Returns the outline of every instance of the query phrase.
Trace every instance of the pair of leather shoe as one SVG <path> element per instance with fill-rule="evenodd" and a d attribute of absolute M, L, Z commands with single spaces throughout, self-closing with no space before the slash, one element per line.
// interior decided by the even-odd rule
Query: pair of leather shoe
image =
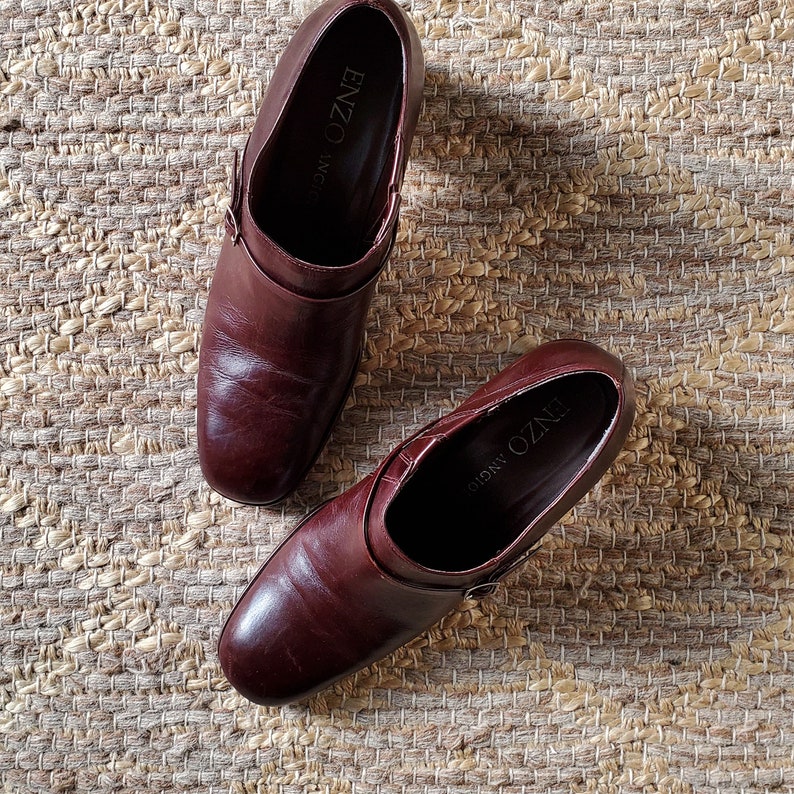
<path fill-rule="evenodd" d="M 348 394 L 358 361 L 366 314 L 377 277 L 387 260 L 395 234 L 402 177 L 421 102 L 423 65 L 418 37 L 406 14 L 391 0 L 330 0 L 306 19 L 280 60 L 235 180 L 225 239 L 207 307 L 199 371 L 199 450 L 204 475 L 219 492 L 239 501 L 262 504 L 276 502 L 292 490 L 316 458 Z M 443 617 L 463 599 L 483 595 L 534 551 L 543 535 L 597 482 L 620 450 L 633 420 L 633 386 L 621 362 L 589 343 L 568 340 L 546 344 L 518 359 L 454 410 L 396 448 L 371 475 L 306 518 L 273 553 L 234 608 L 220 637 L 219 656 L 227 679 L 254 702 L 276 705 L 301 699 L 394 650 Z"/>

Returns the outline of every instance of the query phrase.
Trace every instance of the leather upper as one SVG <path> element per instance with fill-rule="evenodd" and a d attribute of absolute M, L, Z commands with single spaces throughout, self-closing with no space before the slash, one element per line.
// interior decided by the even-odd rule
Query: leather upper
<path fill-rule="evenodd" d="M 423 429 L 390 453 L 374 473 L 306 518 L 283 542 L 253 580 L 229 617 L 220 641 L 219 656 L 227 678 L 247 699 L 274 706 L 300 699 L 386 655 L 446 615 L 464 596 L 488 593 L 501 578 L 526 559 L 543 535 L 597 482 L 617 455 L 631 427 L 634 413 L 634 388 L 620 361 L 587 342 L 565 341 L 549 343 L 525 355 L 472 395 L 454 411 Z M 548 494 L 541 508 L 508 546 L 469 570 L 428 568 L 406 554 L 395 541 L 394 527 L 390 525 L 389 509 L 422 471 L 438 448 L 488 423 L 490 417 L 511 399 L 581 371 L 596 373 L 610 383 L 615 395 L 614 407 L 595 446 L 562 489 Z M 418 520 L 429 504 L 411 504 Z"/>
<path fill-rule="evenodd" d="M 292 491 L 317 457 L 350 390 L 359 360 L 367 312 L 378 276 L 387 261 L 393 242 L 399 211 L 399 190 L 422 99 L 423 61 L 417 33 L 403 10 L 390 0 L 330 0 L 308 17 L 282 54 L 235 176 L 225 238 L 209 295 L 202 338 L 198 382 L 198 442 L 201 467 L 207 481 L 219 492 L 240 502 L 266 504 L 278 501 Z M 395 133 L 385 144 L 385 187 L 376 197 L 383 205 L 376 218 L 369 249 L 356 261 L 334 267 L 302 260 L 279 245 L 254 217 L 267 184 L 252 178 L 279 153 L 279 134 L 290 112 L 299 112 L 296 86 L 318 47 L 343 15 L 362 7 L 384 15 L 400 39 L 402 68 L 395 78 L 403 83 L 394 93 L 402 98 L 397 113 Z M 360 135 L 379 128 L 380 119 L 363 117 Z M 317 233 L 307 222 L 305 236 Z M 300 217 L 290 220 L 294 227 L 301 223 Z"/>

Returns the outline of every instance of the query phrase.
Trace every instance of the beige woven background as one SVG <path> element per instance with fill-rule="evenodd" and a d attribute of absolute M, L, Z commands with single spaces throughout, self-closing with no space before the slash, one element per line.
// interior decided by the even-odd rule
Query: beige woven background
<path fill-rule="evenodd" d="M 201 480 L 194 429 L 198 338 L 221 235 L 233 153 L 243 147 L 276 59 L 307 9 L 284 1 L 180 0 L 0 0 L 0 464 L 0 778 L 7 792 L 273 792 L 469 794 L 476 792 L 794 792 L 794 652 L 792 592 L 794 565 L 794 245 L 794 1 L 415 2 L 409 9 L 424 42 L 428 68 L 424 107 L 407 179 L 399 240 L 372 307 L 365 358 L 352 398 L 324 454 L 298 493 L 279 510 L 240 507 L 219 497 Z M 251 706 L 227 686 L 214 653 L 219 630 L 237 595 L 275 545 L 306 511 L 368 473 L 395 442 L 452 406 L 521 352 L 545 340 L 569 336 L 590 339 L 623 357 L 638 379 L 638 418 L 627 446 L 602 484 L 546 538 L 543 551 L 491 598 L 470 603 L 398 653 L 303 705 L 271 710 Z"/>

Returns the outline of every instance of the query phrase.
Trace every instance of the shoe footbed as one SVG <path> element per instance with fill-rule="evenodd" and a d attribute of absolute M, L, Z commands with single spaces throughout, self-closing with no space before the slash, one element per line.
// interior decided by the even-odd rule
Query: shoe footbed
<path fill-rule="evenodd" d="M 387 202 L 396 132 L 402 98 L 403 56 L 399 36 L 386 16 L 372 7 L 359 7 L 342 13 L 325 33 L 303 71 L 280 127 L 271 155 L 256 167 L 252 176 L 252 211 L 257 224 L 286 251 L 305 262 L 325 266 L 348 265 L 360 259 L 369 249 Z"/>
<path fill-rule="evenodd" d="M 486 563 L 511 543 L 554 500 L 565 491 L 604 436 L 613 421 L 618 403 L 617 389 L 610 379 L 597 373 L 576 373 L 550 382 L 511 399 L 444 442 L 418 468 L 392 502 L 385 516 L 386 526 L 393 540 L 409 558 L 430 569 L 449 571 L 464 571 Z"/>

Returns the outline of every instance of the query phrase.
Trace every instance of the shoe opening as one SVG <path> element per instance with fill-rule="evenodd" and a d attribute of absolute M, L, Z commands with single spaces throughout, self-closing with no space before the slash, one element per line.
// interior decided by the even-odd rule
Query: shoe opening
<path fill-rule="evenodd" d="M 386 526 L 393 540 L 407 557 L 432 570 L 465 571 L 484 564 L 510 545 L 553 502 L 565 491 L 603 440 L 616 415 L 620 397 L 613 381 L 600 373 L 574 373 L 549 382 L 503 402 L 497 409 L 473 422 L 439 445 L 419 466 L 390 505 L 385 516 Z"/>
<path fill-rule="evenodd" d="M 276 134 L 276 140 L 253 170 L 251 188 L 251 211 L 258 226 L 292 256 L 315 265 L 338 266 L 355 263 L 368 251 L 380 227 L 389 197 L 389 183 L 394 162 L 396 135 L 403 92 L 403 53 L 400 38 L 388 17 L 376 8 L 362 6 L 341 13 L 329 27 L 306 64 Z"/>

